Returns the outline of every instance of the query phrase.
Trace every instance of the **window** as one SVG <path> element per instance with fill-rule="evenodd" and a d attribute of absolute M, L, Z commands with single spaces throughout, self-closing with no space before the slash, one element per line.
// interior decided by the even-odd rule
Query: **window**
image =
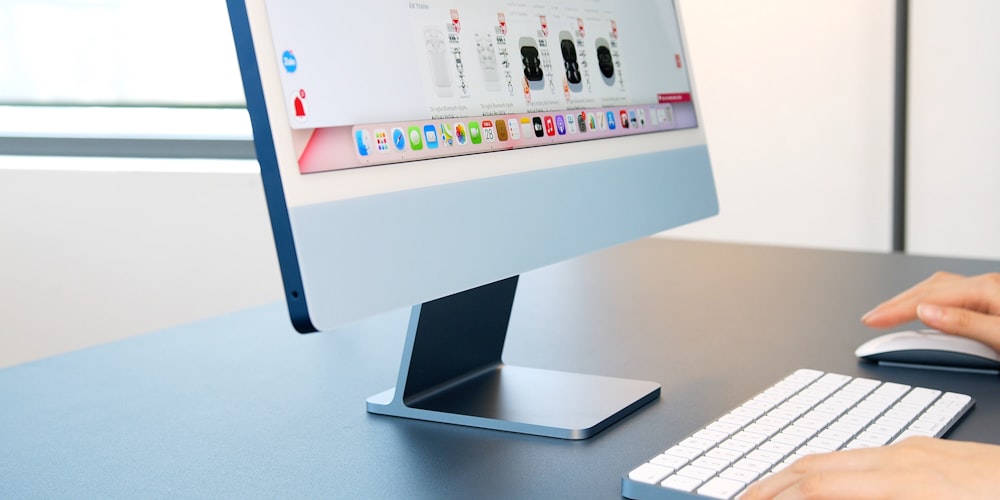
<path fill-rule="evenodd" d="M 183 0 L 152 2 L 145 0 L 2 0 L 0 7 L 0 79 L 0 154 L 71 154 L 125 156 L 192 155 L 196 156 L 251 157 L 250 129 L 225 3 L 221 1 Z M 229 146 L 221 148 L 176 148 L 170 141 Z"/>
<path fill-rule="evenodd" d="M 0 5 L 0 45 L 14 49 L 0 51 L 0 102 L 24 104 L 96 104 L 129 105 L 240 106 L 244 100 L 224 1 L 174 0 L 170 2 L 150 2 L 142 0 L 4 0 Z"/>

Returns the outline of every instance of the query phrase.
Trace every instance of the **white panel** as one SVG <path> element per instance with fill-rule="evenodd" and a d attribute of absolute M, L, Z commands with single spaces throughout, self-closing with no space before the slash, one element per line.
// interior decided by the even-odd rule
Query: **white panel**
<path fill-rule="evenodd" d="M 895 2 L 888 0 L 776 0 L 748 2 L 735 0 L 680 0 L 690 55 L 718 187 L 721 216 L 667 233 L 674 236 L 757 243 L 883 251 L 891 249 L 892 108 Z"/>
<path fill-rule="evenodd" d="M 0 336 L 0 367 L 53 355 L 282 299 L 282 289 L 259 174 L 234 172 L 234 163 L 193 160 L 87 159 L 0 157 L 0 278 L 0 315 L 4 319 Z M 76 167 L 104 161 L 112 171 L 73 171 Z M 173 164 L 179 171 L 162 172 L 164 162 Z M 129 164 L 140 172 L 120 171 Z"/>
<path fill-rule="evenodd" d="M 996 26 L 1000 13 L 1000 2 L 993 0 L 917 0 L 911 7 L 911 68 L 908 160 L 909 166 L 908 232 L 907 247 L 911 253 L 1000 259 L 1000 31 Z"/>

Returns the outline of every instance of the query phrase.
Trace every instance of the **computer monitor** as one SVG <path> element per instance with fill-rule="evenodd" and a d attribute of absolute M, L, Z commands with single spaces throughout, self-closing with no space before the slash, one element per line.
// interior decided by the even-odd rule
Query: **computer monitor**
<path fill-rule="evenodd" d="M 227 0 L 291 321 L 300 333 L 326 330 L 400 307 L 413 307 L 397 387 L 368 399 L 369 412 L 570 439 L 588 438 L 660 394 L 657 383 L 507 365 L 501 357 L 519 274 L 716 214 L 716 193 L 675 3 L 670 0 L 623 2 L 615 0 L 448 0 L 337 2 L 322 0 Z"/>

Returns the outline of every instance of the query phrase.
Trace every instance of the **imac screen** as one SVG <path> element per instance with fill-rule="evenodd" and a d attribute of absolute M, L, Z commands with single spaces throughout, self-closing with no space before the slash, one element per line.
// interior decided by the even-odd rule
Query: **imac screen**
<path fill-rule="evenodd" d="M 482 0 L 333 2 L 321 0 L 229 0 L 230 13 L 289 305 L 299 331 L 324 330 L 394 308 L 410 306 L 715 214 L 715 192 L 674 1 Z"/>

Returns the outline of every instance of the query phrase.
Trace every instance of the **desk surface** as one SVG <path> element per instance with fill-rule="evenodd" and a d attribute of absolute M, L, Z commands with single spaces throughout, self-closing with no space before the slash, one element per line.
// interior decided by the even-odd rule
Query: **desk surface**
<path fill-rule="evenodd" d="M 83 497 L 618 498 L 620 477 L 631 468 L 797 368 L 807 367 L 968 393 L 979 403 L 951 438 L 1000 443 L 1000 379 L 994 376 L 916 371 L 859 364 L 852 354 L 855 347 L 873 335 L 857 319 L 870 307 L 940 268 L 968 274 L 999 270 L 997 262 L 657 240 L 645 240 L 522 275 L 504 358 L 508 363 L 657 381 L 663 385 L 661 398 L 589 440 L 572 442 L 366 414 L 364 399 L 395 384 L 408 310 L 394 312 L 340 331 L 301 336 L 293 332 L 281 303 L 18 366 L 0 373 L 0 498 Z"/>

